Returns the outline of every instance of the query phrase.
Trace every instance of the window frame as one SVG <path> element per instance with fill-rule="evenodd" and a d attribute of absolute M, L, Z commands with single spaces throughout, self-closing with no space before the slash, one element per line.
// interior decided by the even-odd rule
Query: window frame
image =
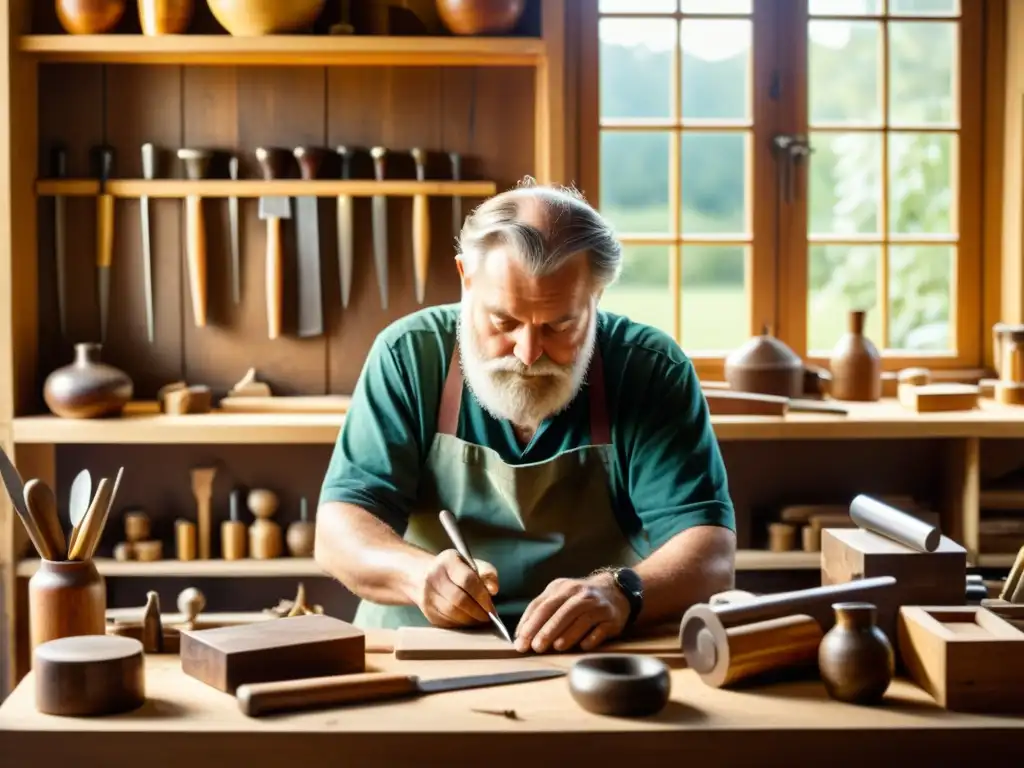
<path fill-rule="evenodd" d="M 751 246 L 746 275 L 751 337 L 767 326 L 809 364 L 828 368 L 828 356 L 807 356 L 807 285 L 809 256 L 807 222 L 808 163 L 801 164 L 795 177 L 796 193 L 793 203 L 780 205 L 781 216 L 776 220 L 777 189 L 775 161 L 769 150 L 773 136 L 780 133 L 807 134 L 810 125 L 807 107 L 807 0 L 779 3 L 754 0 L 751 87 L 753 153 L 748 186 Z M 993 263 L 993 241 L 984 233 L 999 230 L 1001 206 L 987 203 L 985 192 L 994 189 L 987 177 L 1002 155 L 988 145 L 996 138 L 1001 145 L 1000 125 L 994 125 L 997 92 L 986 86 L 993 77 L 1002 78 L 1003 60 L 986 51 L 986 41 L 1005 17 L 1005 3 L 962 0 L 959 21 L 959 112 L 957 166 L 954 176 L 958 207 L 956 241 L 958 250 L 950 311 L 955 350 L 932 354 L 909 354 L 901 350 L 881 349 L 884 371 L 920 365 L 954 376 L 990 366 L 991 349 L 985 324 L 993 315 L 984 298 L 1000 295 L 999 274 L 983 268 Z M 575 29 L 580 60 L 575 91 L 578 99 L 578 185 L 597 208 L 600 200 L 600 120 L 599 27 L 600 18 L 683 18 L 683 13 L 599 13 L 599 0 L 580 0 L 571 29 Z M 680 263 L 677 244 L 670 248 L 669 288 L 676 341 L 681 339 Z M 702 380 L 722 380 L 727 351 L 717 354 L 687 350 Z M 677 218 L 680 130 L 675 128 L 670 156 L 670 215 Z M 679 98 L 678 52 L 673 65 L 673 98 Z M 776 101 L 770 97 L 773 80 L 782 96 Z M 780 246 L 777 264 L 774 243 L 777 235 Z M 669 122 L 655 121 L 660 129 Z"/>

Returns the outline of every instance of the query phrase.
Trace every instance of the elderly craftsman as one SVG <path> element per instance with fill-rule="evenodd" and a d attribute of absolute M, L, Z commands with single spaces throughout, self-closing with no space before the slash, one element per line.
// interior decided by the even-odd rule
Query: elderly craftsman
<path fill-rule="evenodd" d="M 361 600 L 354 623 L 365 628 L 422 625 L 464 627 L 488 622 L 487 610 L 497 610 L 521 651 L 590 650 L 634 624 L 677 619 L 687 607 L 733 585 L 735 520 L 723 462 L 693 365 L 671 338 L 656 329 L 597 309 L 603 291 L 621 272 L 622 249 L 608 223 L 573 190 L 527 184 L 491 198 L 467 217 L 455 261 L 463 284 L 461 304 L 427 308 L 396 321 L 378 336 L 365 363 L 322 487 L 316 530 L 316 560 Z M 478 577 L 453 549 L 437 517 L 443 508 L 454 514 L 481 573 Z"/>

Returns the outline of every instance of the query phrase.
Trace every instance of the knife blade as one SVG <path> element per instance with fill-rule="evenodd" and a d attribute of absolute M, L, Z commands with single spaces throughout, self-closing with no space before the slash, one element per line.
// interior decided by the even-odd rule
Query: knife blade
<path fill-rule="evenodd" d="M 298 335 L 305 338 L 320 336 L 324 331 L 321 277 L 321 260 L 319 226 L 319 199 L 313 195 L 296 197 L 295 210 L 297 232 L 299 301 L 298 306 Z M 317 179 L 327 151 L 316 147 L 296 147 L 294 154 L 299 164 L 302 180 L 309 181 Z"/>
<path fill-rule="evenodd" d="M 58 311 L 60 330 L 62 337 L 67 338 L 66 295 L 66 240 L 65 236 L 66 218 L 66 209 L 65 198 L 61 195 L 55 195 L 54 200 L 54 242 Z M 67 151 L 65 146 L 57 145 L 52 149 L 51 158 L 51 176 L 56 179 L 67 178 Z"/>
<path fill-rule="evenodd" d="M 152 263 L 149 195 L 141 195 L 140 200 L 141 228 L 143 252 L 143 267 L 145 298 L 145 306 L 148 341 L 153 344 L 155 337 L 154 302 L 152 275 Z M 156 175 L 156 153 L 155 146 L 151 143 L 144 143 L 141 148 L 143 177 L 147 180 L 153 180 Z"/>
<path fill-rule="evenodd" d="M 114 159 L 114 148 L 108 145 L 101 145 L 93 149 L 95 173 L 100 183 L 100 193 L 97 198 L 96 250 L 97 281 L 100 315 L 100 338 L 102 343 L 106 339 L 110 292 L 110 274 L 113 250 L 114 197 L 106 192 L 105 184 L 111 177 Z"/>
<path fill-rule="evenodd" d="M 386 673 L 364 673 L 262 683 L 243 684 L 236 689 L 236 698 L 243 714 L 254 717 L 275 713 L 341 705 L 358 704 L 461 690 L 523 683 L 563 677 L 567 672 L 561 669 L 543 668 L 421 681 L 417 676 Z"/>
<path fill-rule="evenodd" d="M 447 510 L 442 510 L 439 514 L 440 522 L 462 559 L 479 575 L 479 571 L 467 545 L 461 534 L 454 516 Z M 512 644 L 512 637 L 495 611 L 488 611 L 488 615 L 492 623 L 499 631 L 506 641 Z"/>
<path fill-rule="evenodd" d="M 453 236 L 457 243 L 460 236 L 463 224 L 462 207 L 462 200 L 460 194 L 455 194 L 452 198 L 452 220 Z M 461 157 L 459 152 L 449 152 L 452 180 L 456 182 L 461 181 Z"/>
<path fill-rule="evenodd" d="M 21 520 L 33 545 L 36 549 L 40 557 L 53 560 L 59 559 L 59 555 L 52 555 L 52 550 L 38 522 L 30 512 L 24 500 L 24 485 L 20 474 L 5 452 L 0 447 L 0 473 L 13 507 Z"/>
<path fill-rule="evenodd" d="M 338 254 L 341 297 L 343 308 L 348 308 L 352 280 L 353 258 L 353 199 L 351 195 L 339 195 L 337 203 Z M 347 146 L 339 146 L 336 150 L 341 159 L 341 179 L 346 180 L 351 180 L 351 170 L 352 152 Z"/>
<path fill-rule="evenodd" d="M 388 243 L 387 220 L 387 197 L 383 195 L 373 195 L 372 200 L 372 220 L 374 257 L 382 309 L 388 309 Z M 385 147 L 373 147 L 370 152 L 374 162 L 375 179 L 379 182 L 383 181 L 385 176 L 385 162 L 387 151 Z"/>
<path fill-rule="evenodd" d="M 241 300 L 240 254 L 239 203 L 239 197 L 231 196 L 228 200 L 231 258 L 231 277 L 233 302 L 237 305 Z M 239 178 L 239 157 L 232 155 L 229 160 L 228 166 L 230 179 L 236 182 Z"/>

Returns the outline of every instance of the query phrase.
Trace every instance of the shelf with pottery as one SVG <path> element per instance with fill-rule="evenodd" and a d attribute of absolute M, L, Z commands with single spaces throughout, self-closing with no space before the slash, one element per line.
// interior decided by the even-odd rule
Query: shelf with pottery
<path fill-rule="evenodd" d="M 488 197 L 497 193 L 497 185 L 491 181 L 409 180 L 387 180 L 383 181 L 327 179 L 307 180 L 300 179 L 262 180 L 234 180 L 209 179 L 205 180 L 171 179 L 152 180 L 138 179 L 111 179 L 103 183 L 102 193 L 117 198 L 185 198 L 191 196 L 207 198 L 252 198 L 282 196 L 287 197 L 307 196 L 314 197 L 371 197 L 376 196 L 399 197 L 431 196 L 448 197 Z M 37 195 L 52 197 L 94 197 L 101 194 L 100 182 L 95 179 L 40 179 L 36 185 Z"/>

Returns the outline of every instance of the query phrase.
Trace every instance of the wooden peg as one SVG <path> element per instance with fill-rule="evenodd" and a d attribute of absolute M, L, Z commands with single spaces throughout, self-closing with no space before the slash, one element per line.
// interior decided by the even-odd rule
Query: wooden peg
<path fill-rule="evenodd" d="M 192 522 L 185 519 L 178 519 L 175 523 L 175 532 L 176 556 L 179 561 L 192 561 L 196 559 L 196 526 Z"/>
<path fill-rule="evenodd" d="M 145 653 L 157 654 L 163 652 L 163 630 L 160 609 L 159 594 L 150 590 L 147 594 L 147 601 L 144 611 L 142 629 L 142 640 Z"/>
<path fill-rule="evenodd" d="M 211 559 L 211 505 L 213 481 L 216 473 L 216 467 L 193 469 L 191 473 L 193 493 L 196 499 L 197 507 L 198 536 L 199 559 Z"/>

